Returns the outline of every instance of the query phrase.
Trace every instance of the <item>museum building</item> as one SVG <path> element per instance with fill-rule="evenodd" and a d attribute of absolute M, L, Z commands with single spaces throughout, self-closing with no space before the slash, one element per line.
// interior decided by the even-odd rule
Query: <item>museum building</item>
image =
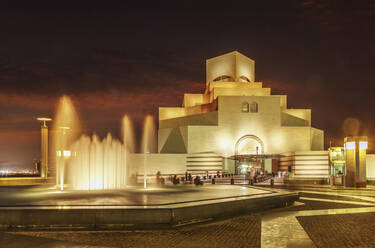
<path fill-rule="evenodd" d="M 313 155 L 307 163 L 314 163 L 314 158 L 319 159 L 319 167 L 322 171 L 316 170 L 316 174 L 327 174 L 328 169 L 328 153 L 323 151 L 324 147 L 324 132 L 311 126 L 311 109 L 287 109 L 287 95 L 271 95 L 271 88 L 264 88 L 261 82 L 255 82 L 255 62 L 249 58 L 236 51 L 206 60 L 206 88 L 203 94 L 184 94 L 183 102 L 181 107 L 163 107 L 159 108 L 158 148 L 160 153 L 187 153 L 187 169 L 191 171 L 221 170 L 241 172 L 260 163 L 245 161 L 253 159 L 240 155 L 259 155 L 258 157 L 266 168 L 271 164 L 272 155 L 295 151 L 304 151 L 304 154 L 309 156 Z"/>
<path fill-rule="evenodd" d="M 291 109 L 287 107 L 287 95 L 271 95 L 271 88 L 264 88 L 262 82 L 255 82 L 255 62 L 241 53 L 236 51 L 206 60 L 206 87 L 203 93 L 199 94 L 185 93 L 181 107 L 159 107 L 158 153 L 148 156 L 152 165 L 150 173 L 156 173 L 161 167 L 162 173 L 214 173 L 218 171 L 237 174 L 246 174 L 252 169 L 270 172 L 286 171 L 291 178 L 315 178 L 326 179 L 330 177 L 332 173 L 329 150 L 324 150 L 324 131 L 311 126 L 311 109 Z M 141 159 L 141 155 L 133 154 L 134 158 Z"/>

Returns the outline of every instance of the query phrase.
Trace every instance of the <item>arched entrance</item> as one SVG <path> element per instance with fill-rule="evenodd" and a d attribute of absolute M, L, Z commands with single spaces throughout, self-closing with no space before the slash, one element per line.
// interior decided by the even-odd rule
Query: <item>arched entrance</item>
<path fill-rule="evenodd" d="M 252 170 L 263 171 L 264 169 L 264 159 L 261 158 L 264 153 L 264 144 L 262 140 L 258 137 L 254 135 L 245 135 L 240 138 L 236 143 L 235 148 L 235 168 L 236 174 L 245 174 L 250 173 L 248 172 Z"/>

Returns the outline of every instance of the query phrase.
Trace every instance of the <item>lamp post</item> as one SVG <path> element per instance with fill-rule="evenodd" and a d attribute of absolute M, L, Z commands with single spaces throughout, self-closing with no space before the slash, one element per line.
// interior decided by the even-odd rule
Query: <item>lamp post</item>
<path fill-rule="evenodd" d="M 43 178 L 47 178 L 48 176 L 48 127 L 46 124 L 46 122 L 50 121 L 53 119 L 44 117 L 40 117 L 36 119 L 39 121 L 42 121 L 41 132 L 41 167 L 40 176 Z"/>
<path fill-rule="evenodd" d="M 146 151 L 144 155 L 144 179 L 143 177 L 144 181 L 144 189 L 148 188 L 147 187 L 147 166 L 146 168 L 147 164 L 147 155 L 151 153 L 148 151 Z"/>

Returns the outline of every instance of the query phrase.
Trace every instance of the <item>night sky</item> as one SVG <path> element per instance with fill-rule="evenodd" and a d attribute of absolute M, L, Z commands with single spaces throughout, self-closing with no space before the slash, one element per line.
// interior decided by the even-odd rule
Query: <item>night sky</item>
<path fill-rule="evenodd" d="M 344 136 L 357 134 L 369 136 L 369 152 L 375 152 L 374 78 L 375 44 L 375 1 L 342 1 L 289 0 L 265 1 L 155 1 L 151 3 L 140 1 L 130 4 L 125 1 L 15 1 L 11 3 L 2 0 L 0 8 L 0 167 L 31 168 L 32 159 L 40 156 L 40 123 L 34 119 L 39 116 L 53 117 L 58 98 L 64 94 L 71 96 L 80 115 L 86 133 L 96 132 L 102 137 L 109 131 L 117 138 L 120 133 L 120 120 L 124 114 L 130 115 L 136 124 L 138 137 L 143 118 L 147 114 L 157 115 L 157 106 L 180 106 L 184 93 L 202 93 L 205 86 L 205 59 L 236 50 L 256 61 L 256 80 L 271 88 L 273 94 L 288 94 L 288 108 L 312 108 L 312 126 L 325 130 L 325 146 L 342 144 Z"/>

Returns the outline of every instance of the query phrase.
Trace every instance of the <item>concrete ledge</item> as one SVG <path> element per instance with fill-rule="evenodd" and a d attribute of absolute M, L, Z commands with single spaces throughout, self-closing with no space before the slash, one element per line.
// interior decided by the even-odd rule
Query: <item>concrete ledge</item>
<path fill-rule="evenodd" d="M 222 217 L 233 216 L 243 213 L 261 211 L 267 209 L 285 206 L 290 204 L 299 199 L 298 193 L 275 193 L 271 195 L 250 197 L 240 197 L 216 200 L 176 204 L 172 206 L 132 207 L 123 206 L 103 207 L 98 206 L 88 207 L 71 206 L 21 207 L 0 207 L 0 229 L 26 229 L 30 228 L 45 229 L 56 229 L 93 228 L 116 229 L 147 228 L 156 228 L 167 227 L 186 224 L 218 218 Z"/>
<path fill-rule="evenodd" d="M 23 186 L 36 185 L 40 185 L 50 183 L 54 183 L 56 179 L 52 178 L 48 178 L 34 177 L 6 177 L 4 178 L 0 178 L 0 186 Z"/>
<path fill-rule="evenodd" d="M 303 184 L 316 185 L 329 185 L 327 178 L 318 178 L 314 179 L 310 178 L 285 178 L 284 180 L 284 184 L 293 185 Z"/>

